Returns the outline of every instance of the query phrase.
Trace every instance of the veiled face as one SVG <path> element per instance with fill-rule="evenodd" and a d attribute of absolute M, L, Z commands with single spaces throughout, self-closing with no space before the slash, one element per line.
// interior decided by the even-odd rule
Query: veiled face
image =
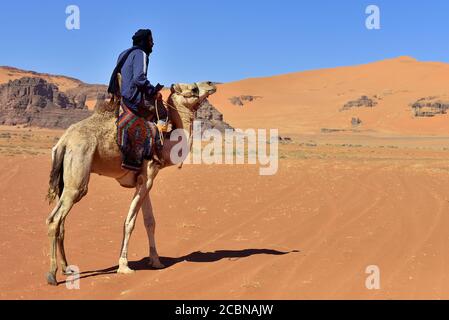
<path fill-rule="evenodd" d="M 149 53 L 152 53 L 153 52 L 154 42 L 152 36 L 150 36 L 148 40 L 148 44 L 147 44 L 149 49 Z"/>

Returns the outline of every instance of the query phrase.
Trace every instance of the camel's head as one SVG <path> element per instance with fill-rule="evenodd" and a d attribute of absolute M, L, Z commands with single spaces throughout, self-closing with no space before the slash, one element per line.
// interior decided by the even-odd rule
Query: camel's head
<path fill-rule="evenodd" d="M 186 84 L 181 83 L 171 85 L 171 93 L 168 102 L 179 112 L 170 112 L 172 121 L 175 127 L 176 128 L 190 130 L 190 127 L 194 119 L 194 113 L 199 109 L 201 105 L 210 95 L 214 94 L 217 90 L 216 86 L 211 82 L 196 82 L 198 83 Z"/>
<path fill-rule="evenodd" d="M 196 84 L 199 89 L 199 96 L 201 100 L 201 102 L 208 98 L 211 95 L 215 93 L 216 93 L 217 89 L 216 85 L 213 83 L 209 81 L 205 82 L 197 82 Z"/>
<path fill-rule="evenodd" d="M 168 99 L 168 102 L 171 107 L 169 109 L 170 119 L 175 129 L 183 129 L 189 141 L 190 150 L 191 150 L 193 141 L 192 136 L 193 124 L 195 113 L 200 107 L 203 102 L 211 95 L 215 93 L 217 90 L 216 86 L 211 82 L 198 82 L 191 84 L 174 84 L 171 88 L 171 93 Z M 180 169 L 182 167 L 182 163 L 179 166 Z"/>
<path fill-rule="evenodd" d="M 171 88 L 171 93 L 170 98 L 177 108 L 178 106 L 187 108 L 193 112 L 197 110 L 201 105 L 201 103 L 211 95 L 216 92 L 217 88 L 212 82 L 199 82 L 191 84 L 185 84 L 181 83 L 177 84 L 173 84 Z"/>

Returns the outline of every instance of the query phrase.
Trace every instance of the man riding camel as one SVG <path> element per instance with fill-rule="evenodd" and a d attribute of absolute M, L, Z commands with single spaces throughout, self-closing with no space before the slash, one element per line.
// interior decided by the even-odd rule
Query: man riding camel
<path fill-rule="evenodd" d="M 147 77 L 149 57 L 152 52 L 154 44 L 151 30 L 145 29 L 140 29 L 133 36 L 133 47 L 122 52 L 118 59 L 117 65 L 111 77 L 108 92 L 113 95 L 114 99 L 121 101 L 122 112 L 117 120 L 118 132 L 117 141 L 122 152 L 123 160 L 122 167 L 129 170 L 136 171 L 140 170 L 144 160 L 150 160 L 154 155 L 153 148 L 155 145 L 160 147 L 161 140 L 160 136 L 164 133 L 154 130 L 155 126 L 151 126 L 151 122 L 167 118 L 167 112 L 163 106 L 162 97 L 160 90 L 164 87 L 159 84 L 155 86 L 151 84 Z M 158 114 L 158 119 L 154 119 L 154 114 Z"/>

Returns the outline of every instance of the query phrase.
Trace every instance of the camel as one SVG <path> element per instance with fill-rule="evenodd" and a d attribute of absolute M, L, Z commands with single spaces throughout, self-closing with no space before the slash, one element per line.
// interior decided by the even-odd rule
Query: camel
<path fill-rule="evenodd" d="M 116 141 L 117 135 L 116 121 L 118 104 L 104 103 L 92 116 L 72 126 L 66 131 L 52 150 L 52 167 L 50 175 L 49 191 L 47 197 L 51 203 L 56 201 L 56 206 L 47 219 L 48 233 L 50 244 L 50 270 L 46 276 L 48 284 L 57 285 L 56 275 L 57 271 L 57 251 L 59 251 L 61 268 L 64 275 L 69 275 L 68 264 L 64 247 L 64 228 L 66 218 L 73 206 L 87 194 L 90 175 L 94 173 L 116 179 L 124 188 L 136 188 L 124 226 L 124 232 L 117 274 L 129 274 L 134 272 L 128 265 L 128 244 L 134 228 L 138 211 L 142 208 L 149 244 L 149 263 L 151 267 L 159 269 L 164 267 L 160 261 L 155 242 L 155 231 L 156 225 L 153 213 L 149 192 L 158 173 L 163 168 L 178 164 L 183 165 L 171 160 L 170 153 L 173 147 L 178 143 L 166 139 L 164 144 L 160 161 L 153 160 L 145 161 L 141 171 L 136 173 L 122 169 L 121 164 L 122 160 L 120 151 Z M 185 130 L 185 139 L 189 139 L 191 148 L 191 134 L 195 113 L 205 99 L 216 92 L 216 86 L 210 82 L 201 82 L 190 84 L 172 84 L 170 95 L 167 100 L 170 121 L 174 128 Z M 187 154 L 181 156 L 186 159 Z"/>

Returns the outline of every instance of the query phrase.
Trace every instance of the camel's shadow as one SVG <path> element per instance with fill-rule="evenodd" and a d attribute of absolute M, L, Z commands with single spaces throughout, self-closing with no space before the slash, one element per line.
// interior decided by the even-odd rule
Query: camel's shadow
<path fill-rule="evenodd" d="M 236 260 L 256 255 L 285 255 L 300 252 L 297 250 L 287 252 L 283 252 L 269 249 L 246 249 L 244 250 L 221 250 L 213 252 L 209 252 L 205 253 L 201 252 L 195 252 L 185 256 L 176 258 L 166 257 L 160 257 L 161 263 L 165 265 L 166 269 L 184 261 L 200 263 L 216 262 L 223 259 Z M 118 265 L 104 269 L 92 271 L 85 271 L 80 273 L 80 279 L 82 279 L 116 273 Z M 138 261 L 130 261 L 129 264 L 130 268 L 137 271 L 146 270 L 157 270 L 149 266 L 149 258 L 145 258 Z"/>

